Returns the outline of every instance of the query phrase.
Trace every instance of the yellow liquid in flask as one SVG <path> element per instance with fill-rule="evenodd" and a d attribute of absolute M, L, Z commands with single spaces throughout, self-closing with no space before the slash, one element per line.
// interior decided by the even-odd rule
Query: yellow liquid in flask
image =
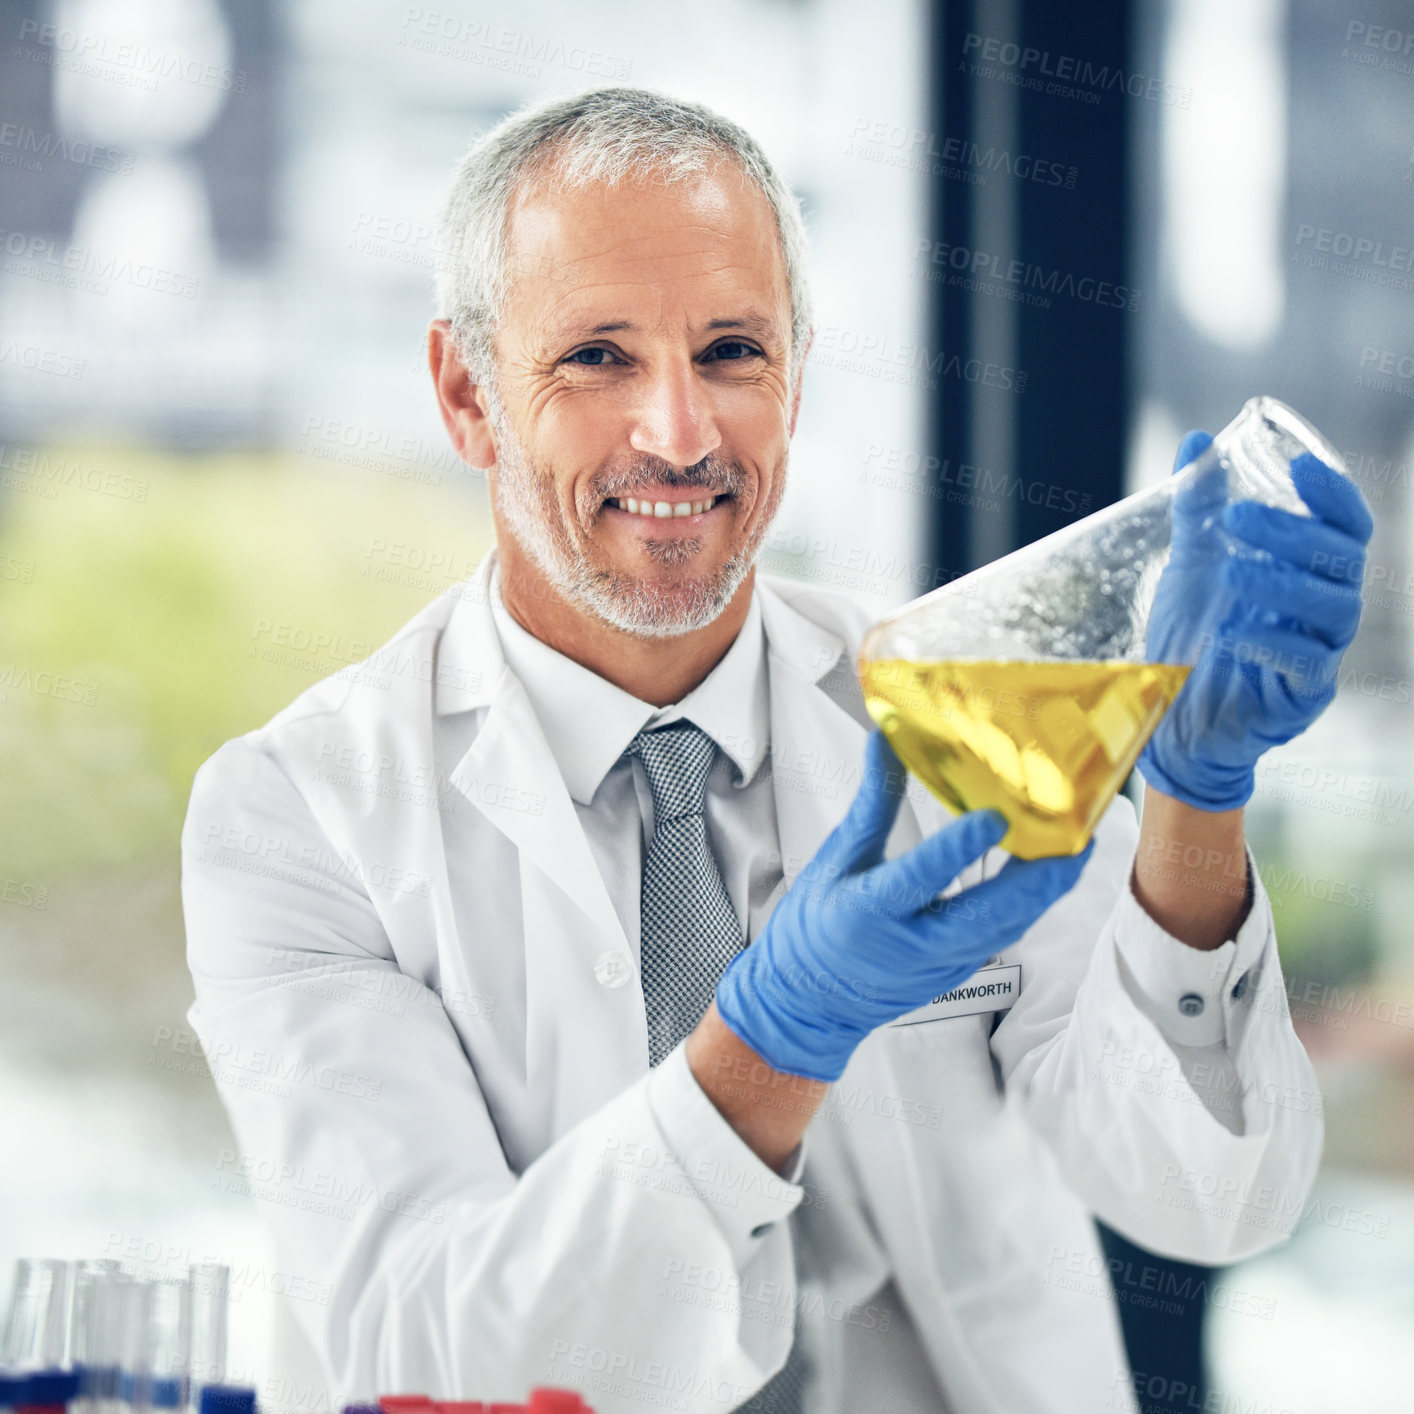
<path fill-rule="evenodd" d="M 1190 666 L 1119 661 L 913 661 L 881 658 L 861 665 L 865 704 L 900 758 L 945 805 L 958 812 L 990 807 L 1001 812 L 1011 826 L 1001 846 L 1022 859 L 1074 854 L 1083 849 L 1103 813 L 1190 672 Z"/>

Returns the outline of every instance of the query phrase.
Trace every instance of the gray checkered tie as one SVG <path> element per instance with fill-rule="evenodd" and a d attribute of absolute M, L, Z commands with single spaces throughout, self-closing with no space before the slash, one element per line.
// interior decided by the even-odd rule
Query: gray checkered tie
<path fill-rule="evenodd" d="M 713 740 L 694 725 L 683 722 L 660 730 L 640 732 L 628 749 L 642 760 L 653 799 L 654 827 L 642 874 L 640 967 L 648 1025 L 650 1066 L 657 1066 L 695 1027 L 707 1010 L 722 972 L 743 944 L 742 931 L 706 837 L 703 810 L 707 778 L 717 750 Z"/>
<path fill-rule="evenodd" d="M 643 762 L 653 800 L 654 829 L 642 875 L 640 969 L 648 1025 L 650 1066 L 657 1066 L 694 1028 L 709 1007 L 722 972 L 744 943 L 742 931 L 706 837 L 703 811 L 707 778 L 718 748 L 698 727 L 684 722 L 636 735 L 628 750 Z M 806 1365 L 798 1338 L 784 1368 L 740 1409 L 751 1414 L 800 1414 Z"/>

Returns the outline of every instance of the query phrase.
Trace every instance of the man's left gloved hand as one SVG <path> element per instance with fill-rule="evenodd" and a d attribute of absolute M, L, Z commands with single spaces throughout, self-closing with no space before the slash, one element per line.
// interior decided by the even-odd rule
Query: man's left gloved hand
<path fill-rule="evenodd" d="M 1209 633 L 1186 684 L 1140 757 L 1138 768 L 1148 784 L 1196 808 L 1217 812 L 1244 806 L 1255 788 L 1255 763 L 1266 750 L 1291 740 L 1313 722 L 1335 696 L 1340 659 L 1359 625 L 1365 549 L 1374 524 L 1355 484 L 1308 453 L 1292 461 L 1292 481 L 1312 515 L 1301 516 L 1250 501 L 1236 501 L 1215 514 L 1223 499 L 1221 482 L 1201 479 L 1175 499 L 1172 556 L 1158 587 L 1146 641 L 1150 661 L 1181 661 L 1175 649 L 1219 587 L 1227 607 Z M 1203 453 L 1213 439 L 1206 433 L 1190 432 L 1179 447 L 1177 470 Z M 1228 554 L 1217 525 L 1239 543 L 1243 554 Z"/>
<path fill-rule="evenodd" d="M 729 1029 L 777 1071 L 829 1082 L 839 1079 L 856 1047 L 873 1031 L 964 982 L 993 955 L 1012 944 L 1076 883 L 1094 845 L 1077 856 L 1008 861 L 995 876 L 943 900 L 940 892 L 1005 836 L 1007 823 L 995 810 L 966 813 L 895 859 L 885 861 L 885 846 L 904 794 L 904 774 L 881 730 L 868 737 L 863 779 L 851 807 L 777 905 L 763 932 L 734 958 L 717 984 L 717 1010 Z"/>

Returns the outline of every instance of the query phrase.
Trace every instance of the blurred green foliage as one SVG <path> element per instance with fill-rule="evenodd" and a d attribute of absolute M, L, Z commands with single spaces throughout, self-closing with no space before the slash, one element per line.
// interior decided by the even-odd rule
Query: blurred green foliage
<path fill-rule="evenodd" d="M 493 539 L 483 486 L 471 473 L 432 485 L 305 461 L 248 454 L 186 458 L 136 449 L 51 448 L 50 460 L 86 469 L 84 478 L 18 481 L 0 489 L 0 853 L 6 874 L 43 884 L 175 850 L 192 775 L 222 742 L 262 724 L 312 683 L 365 656 L 483 555 Z"/>

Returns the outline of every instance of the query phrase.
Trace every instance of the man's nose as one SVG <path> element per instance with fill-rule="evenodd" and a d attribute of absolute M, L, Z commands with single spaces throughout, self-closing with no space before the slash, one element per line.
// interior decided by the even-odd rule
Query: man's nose
<path fill-rule="evenodd" d="M 713 401 L 701 384 L 690 359 L 657 369 L 641 383 L 642 398 L 635 410 L 635 423 L 628 439 L 634 450 L 679 467 L 694 466 L 722 444 Z"/>

